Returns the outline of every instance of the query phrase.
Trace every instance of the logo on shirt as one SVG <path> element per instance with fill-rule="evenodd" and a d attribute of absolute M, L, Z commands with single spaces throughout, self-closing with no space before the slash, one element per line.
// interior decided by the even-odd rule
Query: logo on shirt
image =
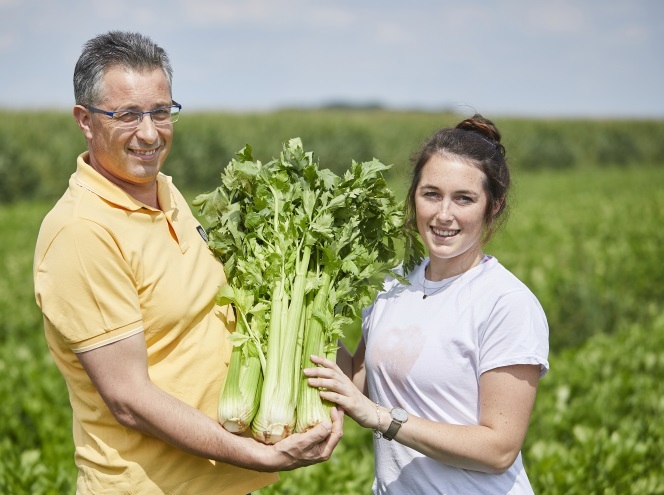
<path fill-rule="evenodd" d="M 205 242 L 208 242 L 208 237 L 206 232 L 204 228 L 200 225 L 196 227 L 196 228 L 198 232 Z"/>

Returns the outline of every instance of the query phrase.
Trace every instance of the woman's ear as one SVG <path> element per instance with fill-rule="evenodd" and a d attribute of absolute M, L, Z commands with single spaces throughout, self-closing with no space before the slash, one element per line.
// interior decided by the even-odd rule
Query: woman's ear
<path fill-rule="evenodd" d="M 80 105 L 75 105 L 72 112 L 75 119 L 79 127 L 83 133 L 87 140 L 91 140 L 92 136 L 91 123 L 91 114 L 84 106 Z"/>
<path fill-rule="evenodd" d="M 492 210 L 492 217 L 494 220 L 502 209 L 503 209 L 505 198 L 499 198 L 494 204 Z"/>

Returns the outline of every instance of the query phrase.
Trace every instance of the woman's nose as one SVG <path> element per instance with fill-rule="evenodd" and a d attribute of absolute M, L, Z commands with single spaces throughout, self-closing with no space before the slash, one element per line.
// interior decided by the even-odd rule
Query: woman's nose
<path fill-rule="evenodd" d="M 453 214 L 452 212 L 451 205 L 447 202 L 442 202 L 438 211 L 437 215 L 440 220 L 444 221 L 452 219 Z"/>

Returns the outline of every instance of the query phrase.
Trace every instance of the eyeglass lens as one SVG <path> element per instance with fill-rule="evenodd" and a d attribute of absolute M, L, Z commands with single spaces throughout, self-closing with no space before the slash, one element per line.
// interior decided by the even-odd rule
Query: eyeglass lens
<path fill-rule="evenodd" d="M 173 106 L 169 107 L 156 109 L 146 113 L 134 111 L 116 112 L 112 118 L 120 125 L 129 127 L 139 125 L 146 116 L 149 115 L 155 125 L 165 125 L 176 122 L 178 120 L 180 109 L 178 106 Z"/>

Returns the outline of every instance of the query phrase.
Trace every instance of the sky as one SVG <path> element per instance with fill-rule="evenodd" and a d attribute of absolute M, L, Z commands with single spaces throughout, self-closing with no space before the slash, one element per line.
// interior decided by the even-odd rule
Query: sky
<path fill-rule="evenodd" d="M 73 106 L 72 72 L 84 42 L 111 29 L 138 31 L 151 37 L 169 53 L 174 70 L 173 95 L 186 111 L 267 111 L 285 107 L 313 107 L 338 103 L 356 105 L 378 104 L 393 109 L 451 110 L 464 114 L 476 111 L 488 116 L 628 118 L 664 118 L 664 0 L 407 0 L 105 0 L 0 0 L 0 109 L 68 109 Z"/>

